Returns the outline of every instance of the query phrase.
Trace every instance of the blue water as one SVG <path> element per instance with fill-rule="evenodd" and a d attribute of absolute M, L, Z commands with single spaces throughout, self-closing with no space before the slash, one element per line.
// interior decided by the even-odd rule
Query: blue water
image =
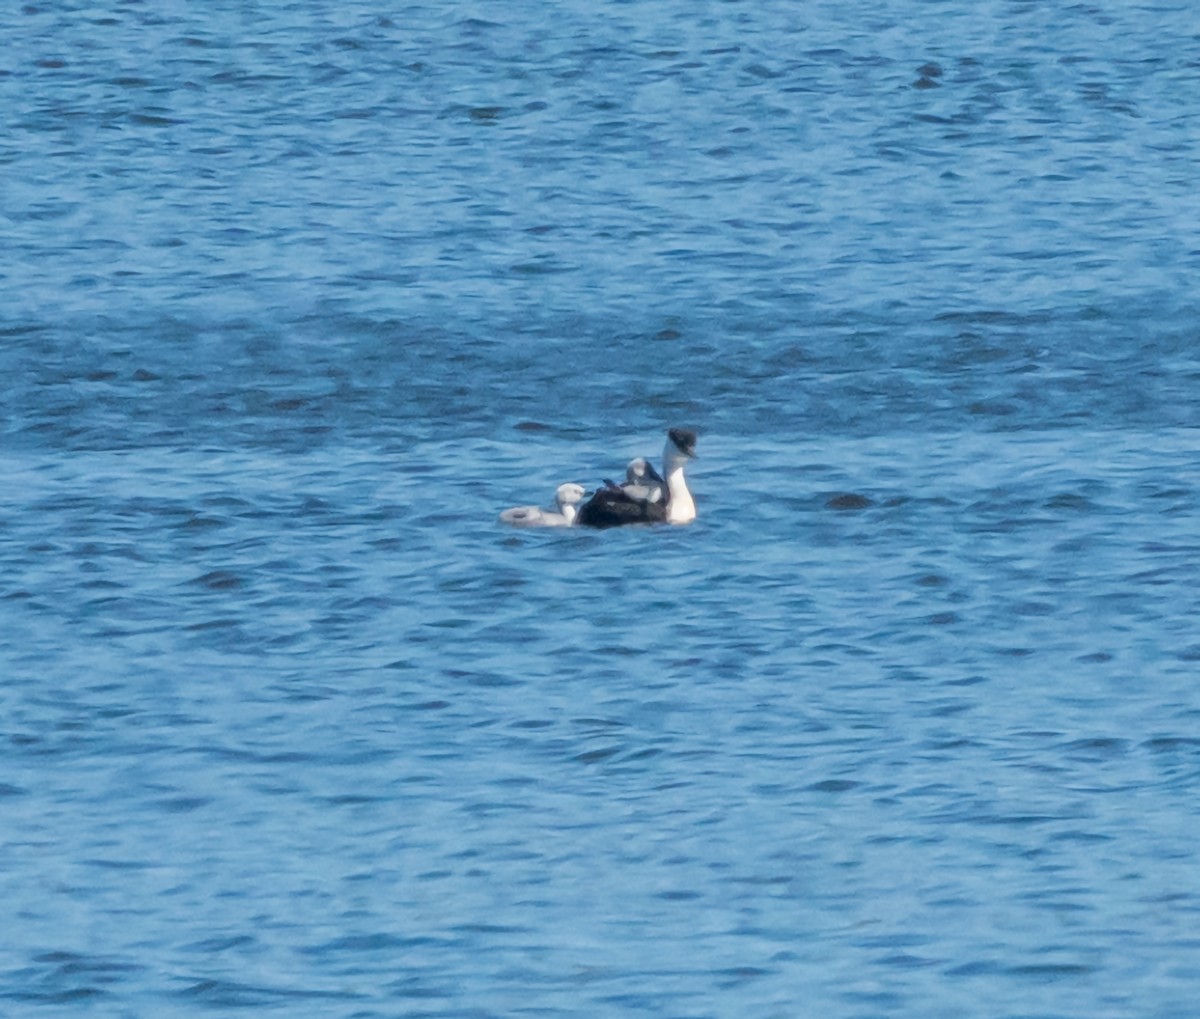
<path fill-rule="evenodd" d="M 1055 5 L 999 0 L 539 4 L 32 3 L 0 11 L 0 811 L 0 1016 L 576 1017 L 1194 1019 L 1200 997 L 1200 187 L 1200 31 L 1192 2 Z M 504 530 L 495 515 L 513 503 L 547 503 L 560 481 L 596 484 L 637 455 L 657 456 L 669 424 L 700 429 L 696 525 L 611 532 Z"/>

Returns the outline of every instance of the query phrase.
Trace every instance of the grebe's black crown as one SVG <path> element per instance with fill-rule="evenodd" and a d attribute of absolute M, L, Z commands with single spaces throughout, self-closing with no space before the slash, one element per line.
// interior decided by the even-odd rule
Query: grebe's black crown
<path fill-rule="evenodd" d="M 697 433 L 693 430 L 678 428 L 670 428 L 667 435 L 685 456 L 695 457 L 695 447 L 697 439 Z"/>

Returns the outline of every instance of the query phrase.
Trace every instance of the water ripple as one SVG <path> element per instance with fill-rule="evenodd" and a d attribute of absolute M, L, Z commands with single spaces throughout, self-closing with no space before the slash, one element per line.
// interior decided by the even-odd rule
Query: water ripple
<path fill-rule="evenodd" d="M 982 996 L 1004 1015 L 1194 1014 L 1196 708 L 1197 416 L 1195 34 L 1186 6 L 1070 7 L 851 5 L 568 4 L 468 12 L 432 5 L 380 13 L 354 1 L 326 9 L 144 6 L 95 11 L 32 3 L 1 14 L 4 196 L 0 554 L 6 916 L 15 936 L 0 954 L 0 999 L 38 1012 L 299 1011 L 341 1016 L 647 1013 L 728 1016 L 972 1014 Z M 547 500 L 563 480 L 593 485 L 657 450 L 669 423 L 701 428 L 700 457 L 690 469 L 702 516 L 689 529 L 516 533 L 495 523 L 500 507 Z"/>

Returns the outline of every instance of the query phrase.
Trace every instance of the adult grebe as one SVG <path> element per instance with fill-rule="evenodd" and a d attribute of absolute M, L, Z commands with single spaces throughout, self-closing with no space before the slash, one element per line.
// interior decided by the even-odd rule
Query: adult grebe
<path fill-rule="evenodd" d="M 559 486 L 556 491 L 557 512 L 542 509 L 535 506 L 516 507 L 503 511 L 499 516 L 500 521 L 511 525 L 525 527 L 561 527 L 574 525 L 576 518 L 578 505 L 587 493 L 583 486 L 573 483 L 567 483 Z"/>
<path fill-rule="evenodd" d="M 673 428 L 668 431 L 663 455 L 665 483 L 667 494 L 666 502 L 636 497 L 627 490 L 627 486 L 607 486 L 596 491 L 580 509 L 576 519 L 576 525 L 603 528 L 640 523 L 659 523 L 684 524 L 692 522 L 696 517 L 695 503 L 686 482 L 684 468 L 687 461 L 695 457 L 696 432 L 687 429 Z"/>

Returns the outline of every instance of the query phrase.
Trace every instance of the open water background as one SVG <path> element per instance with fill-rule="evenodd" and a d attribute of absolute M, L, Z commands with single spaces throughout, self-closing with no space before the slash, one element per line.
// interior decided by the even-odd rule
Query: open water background
<path fill-rule="evenodd" d="M 0 1015 L 429 1017 L 1195 1017 L 1200 999 L 1200 300 L 1200 26 L 1192 2 L 1041 4 L 1012 0 L 512 3 L 32 2 L 0 11 L 0 173 Z M 658 453 L 668 424 L 700 428 L 694 527 L 605 533 L 503 531 L 495 514 Z"/>

